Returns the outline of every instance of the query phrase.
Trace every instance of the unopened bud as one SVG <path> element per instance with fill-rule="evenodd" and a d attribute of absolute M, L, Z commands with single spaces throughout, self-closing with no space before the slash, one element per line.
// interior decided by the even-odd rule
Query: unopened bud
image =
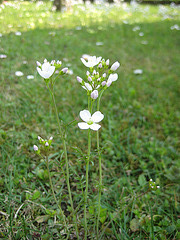
<path fill-rule="evenodd" d="M 108 58 L 106 61 L 106 64 L 108 67 L 110 62 Z"/>
<path fill-rule="evenodd" d="M 118 67 L 119 69 L 120 63 L 117 61 L 111 66 L 110 70 L 115 71 L 117 70 Z"/>
<path fill-rule="evenodd" d="M 77 76 L 77 81 L 80 83 L 82 83 L 83 79 L 81 77 Z"/>
<path fill-rule="evenodd" d="M 33 147 L 34 151 L 38 151 L 38 147 L 35 145 L 33 145 Z"/>
<path fill-rule="evenodd" d="M 88 81 L 90 81 L 91 83 L 92 79 L 89 75 L 88 77 Z"/>
<path fill-rule="evenodd" d="M 104 81 L 100 84 L 103 86 L 107 85 L 106 84 L 106 81 Z"/>
<path fill-rule="evenodd" d="M 91 98 L 93 99 L 97 99 L 98 97 L 98 90 L 94 90 L 91 94 Z"/>
<path fill-rule="evenodd" d="M 67 73 L 68 69 L 67 67 L 65 69 L 64 67 L 61 71 L 64 73 Z"/>

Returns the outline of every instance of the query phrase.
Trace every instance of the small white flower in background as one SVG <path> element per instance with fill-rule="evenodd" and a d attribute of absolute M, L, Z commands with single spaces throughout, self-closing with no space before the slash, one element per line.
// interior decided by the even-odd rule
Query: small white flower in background
<path fill-rule="evenodd" d="M 141 32 L 140 31 L 139 36 L 144 36 L 144 34 L 145 33 Z"/>
<path fill-rule="evenodd" d="M 49 139 L 51 142 L 53 139 L 52 135 Z"/>
<path fill-rule="evenodd" d="M 34 151 L 38 151 L 38 147 L 35 145 L 33 145 L 33 147 Z"/>
<path fill-rule="evenodd" d="M 141 44 L 146 45 L 148 44 L 148 41 L 142 41 Z"/>
<path fill-rule="evenodd" d="M 141 69 L 137 69 L 133 71 L 135 75 L 136 74 L 139 75 L 137 74 L 142 74 L 143 72 L 143 70 Z"/>
<path fill-rule="evenodd" d="M 16 70 L 15 75 L 19 77 L 24 75 L 23 72 L 19 71 L 17 71 Z"/>
<path fill-rule="evenodd" d="M 67 74 L 72 75 L 73 75 L 73 70 L 69 69 L 67 70 Z"/>
<path fill-rule="evenodd" d="M 46 79 L 50 78 L 53 74 L 55 70 L 55 66 L 53 66 L 45 59 L 43 64 L 40 66 L 39 63 L 40 64 L 37 60 L 37 65 L 38 65 L 37 70 L 41 77 L 44 77 L 42 78 Z"/>
<path fill-rule="evenodd" d="M 85 122 L 82 122 L 78 123 L 78 127 L 81 129 L 89 129 L 89 128 L 95 131 L 100 130 L 98 129 L 102 126 L 96 123 L 98 123 L 103 120 L 104 116 L 100 111 L 96 111 L 91 117 L 91 113 L 87 110 L 82 110 L 84 111 L 80 111 L 80 118 Z"/>
<path fill-rule="evenodd" d="M 29 75 L 28 74 L 27 79 L 32 80 L 30 79 L 34 79 L 34 76 L 33 75 Z"/>
<path fill-rule="evenodd" d="M 95 100 L 96 99 L 98 98 L 98 90 L 94 90 L 91 94 L 91 98 Z"/>
<path fill-rule="evenodd" d="M 79 30 L 83 29 L 82 28 L 81 26 L 78 26 L 74 29 Z"/>
<path fill-rule="evenodd" d="M 0 58 L 3 59 L 7 58 L 7 55 L 1 54 L 0 53 Z"/>
<path fill-rule="evenodd" d="M 115 71 L 119 68 L 120 64 L 117 60 L 111 67 L 110 70 Z"/>
<path fill-rule="evenodd" d="M 128 24 L 128 21 L 127 20 L 123 20 L 124 25 L 125 24 Z"/>
<path fill-rule="evenodd" d="M 25 60 L 21 63 L 25 64 L 29 63 Z"/>
<path fill-rule="evenodd" d="M 176 24 L 172 26 L 169 28 L 172 30 L 176 29 L 174 30 L 180 30 L 180 27 Z"/>
<path fill-rule="evenodd" d="M 91 68 L 92 67 L 93 67 L 98 64 L 99 64 L 100 60 L 101 62 L 102 57 L 90 56 L 89 56 L 87 60 L 87 61 L 83 58 L 81 58 L 82 63 L 87 67 Z"/>
<path fill-rule="evenodd" d="M 133 31 L 137 31 L 141 29 L 140 28 L 139 26 L 135 26 L 133 29 Z"/>
<path fill-rule="evenodd" d="M 0 37 L 2 37 L 2 34 L 0 32 Z"/>
<path fill-rule="evenodd" d="M 96 42 L 96 45 L 99 46 L 103 45 L 103 42 Z"/>
<path fill-rule="evenodd" d="M 21 36 L 22 35 L 21 32 L 15 32 L 16 37 L 17 36 Z"/>

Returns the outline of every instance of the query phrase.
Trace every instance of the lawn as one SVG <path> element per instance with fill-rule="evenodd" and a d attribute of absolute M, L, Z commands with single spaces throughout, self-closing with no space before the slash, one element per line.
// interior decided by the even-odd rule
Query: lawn
<path fill-rule="evenodd" d="M 100 132 L 100 144 L 102 152 L 103 190 L 101 202 L 101 221 L 99 231 L 99 240 L 113 239 L 124 240 L 129 239 L 176 240 L 180 238 L 178 231 L 180 227 L 179 196 L 180 169 L 179 154 L 179 92 L 180 34 L 180 8 L 172 4 L 165 6 L 156 6 L 133 4 L 112 4 L 90 5 L 76 4 L 67 11 L 61 13 L 52 11 L 52 6 L 50 2 L 14 2 L 8 1 L 0 6 L 0 151 L 0 239 L 63 239 L 64 228 L 49 187 L 48 174 L 43 160 L 33 151 L 33 145 L 38 143 L 37 136 L 45 138 L 53 136 L 50 168 L 53 183 L 57 197 L 62 199 L 61 204 L 63 210 L 69 221 L 69 228 L 71 232 L 69 239 L 76 239 L 71 223 L 70 206 L 66 184 L 63 174 L 64 164 L 63 152 L 50 95 L 43 80 L 36 71 L 36 60 L 42 63 L 45 58 L 49 61 L 53 59 L 63 61 L 63 67 L 69 67 L 69 73 L 56 81 L 55 92 L 59 116 L 64 122 L 70 122 L 75 119 L 80 122 L 79 112 L 87 108 L 86 93 L 76 79 L 77 75 L 85 79 L 87 69 L 80 60 L 83 54 L 99 56 L 110 60 L 111 65 L 117 60 L 121 65 L 117 71 L 119 78 L 104 94 L 101 101 L 101 110 L 105 117 Z M 78 222 L 78 226 L 82 240 L 84 235 L 83 223 L 83 212 L 81 208 L 82 190 L 84 185 L 85 164 L 82 152 L 87 153 L 87 131 L 80 130 L 75 123 L 67 129 L 68 154 L 70 161 L 70 181 Z M 96 237 L 94 226 L 97 201 L 98 160 L 96 148 L 96 135 L 92 132 L 92 154 L 89 173 L 88 226 L 88 240 Z M 135 69 L 141 69 L 143 74 L 134 74 Z M 154 189 L 150 188 L 151 178 L 155 184 Z M 16 76 L 16 71 L 21 71 L 24 75 Z"/>

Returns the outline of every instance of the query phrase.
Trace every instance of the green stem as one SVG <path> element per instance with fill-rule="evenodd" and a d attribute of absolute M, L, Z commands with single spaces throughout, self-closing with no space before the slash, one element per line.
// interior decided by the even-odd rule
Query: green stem
<path fill-rule="evenodd" d="M 63 142 L 63 148 L 65 156 L 66 168 L 66 181 L 68 189 L 69 196 L 70 200 L 71 208 L 73 215 L 73 220 L 75 224 L 76 235 L 78 240 L 79 240 L 79 236 L 77 223 L 77 219 L 74 213 L 74 209 L 72 197 L 70 186 L 69 177 L 69 168 L 67 152 L 65 137 L 62 131 L 62 130 L 58 114 L 57 106 L 56 103 L 53 91 L 53 89 L 52 88 L 52 92 L 50 88 L 49 89 L 49 90 L 52 96 L 54 106 L 55 110 L 57 123 L 58 123 L 59 133 Z"/>
<path fill-rule="evenodd" d="M 48 173 L 50 185 L 53 196 L 56 203 L 59 208 L 60 212 L 63 217 L 64 224 L 67 232 L 68 234 L 68 230 L 66 221 L 65 216 L 62 210 L 61 206 L 58 202 L 56 198 L 52 182 L 51 175 L 50 177 L 49 163 L 48 156 L 46 156 L 46 162 Z"/>
<path fill-rule="evenodd" d="M 84 226 L 85 230 L 85 238 L 83 239 L 87 240 L 87 226 L 86 211 L 87 202 L 88 192 L 88 184 L 89 164 L 90 157 L 91 145 L 91 129 L 88 129 L 88 154 L 86 164 L 86 186 L 85 190 L 84 205 L 84 222 L 85 228 Z"/>
<path fill-rule="evenodd" d="M 99 141 L 99 131 L 97 131 L 97 149 L 99 161 L 99 186 L 98 201 L 98 212 L 97 223 L 96 227 L 97 237 L 98 240 L 99 225 L 99 221 L 101 206 L 101 198 L 102 182 L 102 165 L 101 167 L 102 162 L 101 159 L 102 161 L 101 155 Z M 100 100 L 102 95 L 104 91 L 102 91 L 97 101 L 97 111 L 99 111 L 100 107 Z"/>

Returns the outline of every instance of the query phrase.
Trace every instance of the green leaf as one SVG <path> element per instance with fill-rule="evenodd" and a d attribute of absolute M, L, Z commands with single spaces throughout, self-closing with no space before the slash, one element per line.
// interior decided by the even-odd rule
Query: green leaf
<path fill-rule="evenodd" d="M 34 200 L 40 198 L 40 194 L 41 196 L 40 191 L 35 191 L 31 199 L 32 200 Z"/>
<path fill-rule="evenodd" d="M 145 184 L 146 186 L 147 181 L 146 183 L 146 179 L 144 175 L 145 174 L 141 174 L 138 179 L 138 181 L 139 185 L 143 187 Z"/>
<path fill-rule="evenodd" d="M 135 232 L 139 230 L 139 220 L 135 218 L 133 218 L 130 222 L 130 228 L 132 232 Z"/>

